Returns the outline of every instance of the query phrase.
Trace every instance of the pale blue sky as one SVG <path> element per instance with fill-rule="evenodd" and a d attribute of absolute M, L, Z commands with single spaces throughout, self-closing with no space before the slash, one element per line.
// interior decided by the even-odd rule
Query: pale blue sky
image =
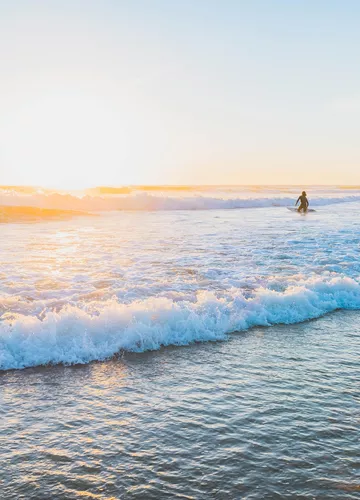
<path fill-rule="evenodd" d="M 360 183 L 360 153 L 358 134 L 360 122 L 360 1 L 225 0 L 29 1 L 0 0 L 0 183 L 40 184 L 64 187 L 79 187 L 98 184 L 157 183 L 307 183 Z"/>

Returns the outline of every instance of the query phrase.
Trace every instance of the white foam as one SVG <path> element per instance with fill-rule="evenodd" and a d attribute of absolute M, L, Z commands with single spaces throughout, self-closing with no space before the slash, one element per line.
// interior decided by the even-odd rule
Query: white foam
<path fill-rule="evenodd" d="M 197 341 L 209 341 L 224 340 L 229 333 L 261 325 L 265 326 L 296 323 L 319 317 L 337 309 L 360 309 L 360 283 L 354 279 L 339 277 L 307 280 L 282 292 L 273 291 L 265 288 L 258 289 L 251 298 L 246 298 L 239 289 L 232 289 L 220 296 L 208 291 L 198 293 L 196 301 L 174 301 L 168 298 L 153 298 L 124 305 L 116 301 L 91 303 L 82 309 L 78 307 L 65 307 L 58 312 L 47 311 L 41 318 L 22 314 L 3 315 L 0 324 L 0 366 L 1 370 L 16 369 L 47 364 L 66 363 L 85 363 L 108 358 L 122 350 L 137 352 L 156 349 L 169 345 L 185 345 Z"/>
<path fill-rule="evenodd" d="M 294 204 L 295 198 L 281 196 L 278 191 L 276 196 L 266 197 L 262 195 L 250 197 L 245 192 L 234 198 L 227 198 L 204 196 L 198 194 L 183 196 L 161 196 L 152 195 L 142 192 L 128 195 L 114 196 L 77 196 L 70 194 L 54 193 L 50 194 L 40 193 L 25 195 L 14 192 L 0 191 L 0 205 L 21 206 L 31 206 L 41 208 L 93 211 L 129 210 L 144 211 L 185 210 L 235 209 L 269 207 L 283 207 Z M 311 206 L 324 206 L 334 204 L 354 202 L 360 201 L 360 195 L 340 194 L 336 196 L 322 196 L 318 193 L 310 198 Z"/>

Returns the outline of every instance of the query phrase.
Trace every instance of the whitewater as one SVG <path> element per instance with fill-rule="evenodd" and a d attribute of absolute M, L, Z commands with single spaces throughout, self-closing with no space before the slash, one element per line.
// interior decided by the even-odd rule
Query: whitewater
<path fill-rule="evenodd" d="M 317 207 L 316 213 L 301 215 L 284 209 L 296 200 L 300 188 L 291 187 L 195 188 L 184 193 L 136 191 L 118 196 L 34 192 L 23 194 L 10 189 L 2 190 L 0 204 L 88 210 L 96 213 L 96 217 L 81 216 L 65 221 L 2 224 L 0 247 L 0 369 L 5 370 L 52 364 L 74 364 L 107 359 L 126 351 L 138 352 L 207 341 L 225 341 L 231 334 L 257 327 L 304 322 L 340 309 L 360 310 L 360 223 L 358 217 L 360 206 L 360 191 L 334 187 L 307 188 L 311 205 Z"/>
<path fill-rule="evenodd" d="M 243 208 L 282 207 L 292 205 L 299 194 L 300 190 L 299 186 L 247 186 L 231 187 L 221 186 L 206 187 L 196 186 L 181 190 L 170 189 L 165 187 L 156 191 L 137 188 L 119 188 L 120 195 L 100 195 L 96 189 L 74 192 L 56 192 L 39 188 L 24 192 L 10 187 L 6 188 L 0 186 L 0 206 L 28 206 L 46 209 L 60 209 L 90 211 L 133 211 L 196 210 L 237 209 Z M 315 186 L 310 188 L 312 192 L 312 206 L 317 207 L 341 203 L 360 202 L 360 188 L 332 187 Z"/>

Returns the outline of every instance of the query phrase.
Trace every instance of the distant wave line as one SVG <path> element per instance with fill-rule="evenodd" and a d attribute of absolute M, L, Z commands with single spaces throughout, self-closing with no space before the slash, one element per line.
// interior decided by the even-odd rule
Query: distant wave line
<path fill-rule="evenodd" d="M 0 205 L 11 206 L 28 206 L 46 209 L 77 210 L 86 211 L 104 211 L 125 210 L 148 211 L 183 210 L 235 209 L 290 206 L 294 204 L 295 198 L 278 196 L 270 197 L 243 197 L 228 198 L 200 196 L 190 196 L 178 197 L 160 196 L 144 193 L 140 193 L 118 196 L 79 196 L 55 193 L 49 194 L 32 194 L 4 193 L 0 194 Z M 319 196 L 310 197 L 310 205 L 316 207 L 342 203 L 360 202 L 360 195 L 327 197 Z"/>

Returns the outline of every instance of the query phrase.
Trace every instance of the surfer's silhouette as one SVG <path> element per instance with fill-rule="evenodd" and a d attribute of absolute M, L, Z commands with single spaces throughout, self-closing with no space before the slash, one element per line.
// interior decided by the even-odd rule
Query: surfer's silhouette
<path fill-rule="evenodd" d="M 296 207 L 299 202 L 300 202 L 300 204 L 297 210 L 299 212 L 303 211 L 304 213 L 307 212 L 309 204 L 306 193 L 304 190 L 301 195 L 298 198 L 295 204 Z"/>

